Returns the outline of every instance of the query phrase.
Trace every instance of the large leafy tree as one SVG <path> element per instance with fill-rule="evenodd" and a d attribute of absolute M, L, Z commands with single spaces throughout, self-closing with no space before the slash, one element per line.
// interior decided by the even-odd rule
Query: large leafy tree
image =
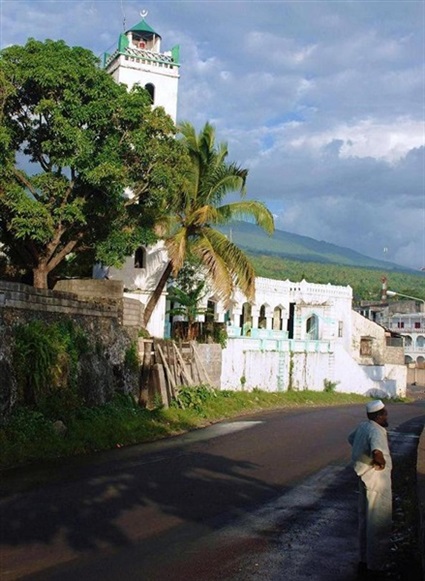
<path fill-rule="evenodd" d="M 46 287 L 49 274 L 68 257 L 87 253 L 107 264 L 116 266 L 139 245 L 153 241 L 152 225 L 166 206 L 166 197 L 173 194 L 174 188 L 181 188 L 179 169 L 184 162 L 184 154 L 175 138 L 175 126 L 161 108 L 152 109 L 148 95 L 140 87 L 128 92 L 124 86 L 116 84 L 107 73 L 99 68 L 97 58 L 88 50 L 78 47 L 69 47 L 62 41 L 39 42 L 32 39 L 24 46 L 14 46 L 4 49 L 0 54 L 0 182 L 0 239 L 6 252 L 17 265 L 32 271 L 35 287 Z"/>
<path fill-rule="evenodd" d="M 248 299 L 252 299 L 255 291 L 255 272 L 246 255 L 216 227 L 235 219 L 250 219 L 271 234 L 275 228 L 272 213 L 259 201 L 242 199 L 234 202 L 225 203 L 226 194 L 237 192 L 244 198 L 246 180 L 248 171 L 227 160 L 228 150 L 226 143 L 216 143 L 214 127 L 207 122 L 198 135 L 191 123 L 185 122 L 179 128 L 182 143 L 190 161 L 187 167 L 187 181 L 176 193 L 172 202 L 173 213 L 162 224 L 165 242 L 169 255 L 169 262 L 160 280 L 145 309 L 145 325 L 149 321 L 150 317 L 170 275 L 177 276 L 187 258 L 198 260 L 214 288 L 216 295 L 226 303 L 230 298 L 235 287 L 240 288 Z"/>

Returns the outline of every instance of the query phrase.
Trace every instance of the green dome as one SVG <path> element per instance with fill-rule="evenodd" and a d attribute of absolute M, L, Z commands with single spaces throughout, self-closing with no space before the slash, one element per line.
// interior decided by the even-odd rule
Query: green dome
<path fill-rule="evenodd" d="M 154 36 L 161 38 L 161 36 L 157 33 L 149 26 L 145 20 L 144 18 L 143 20 L 128 30 L 127 29 L 126 33 L 131 32 L 139 33 L 143 33 L 145 37 L 150 38 Z"/>

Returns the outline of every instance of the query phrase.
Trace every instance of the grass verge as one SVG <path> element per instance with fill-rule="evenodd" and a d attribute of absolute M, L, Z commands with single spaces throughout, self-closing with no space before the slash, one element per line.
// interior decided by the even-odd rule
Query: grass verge
<path fill-rule="evenodd" d="M 325 406 L 361 403 L 369 399 L 359 395 L 327 392 L 297 391 L 272 393 L 259 390 L 249 392 L 219 391 L 203 386 L 192 388 L 182 388 L 177 399 L 169 409 L 160 408 L 148 410 L 139 407 L 130 396 L 118 395 L 110 402 L 102 406 L 60 411 L 53 405 L 54 412 L 17 408 L 6 424 L 0 428 L 0 470 L 39 461 L 92 453 L 103 450 L 156 440 L 197 428 L 225 419 L 269 409 L 290 408 L 301 406 Z M 53 424 L 60 419 L 66 427 L 65 433 L 58 433 Z"/>

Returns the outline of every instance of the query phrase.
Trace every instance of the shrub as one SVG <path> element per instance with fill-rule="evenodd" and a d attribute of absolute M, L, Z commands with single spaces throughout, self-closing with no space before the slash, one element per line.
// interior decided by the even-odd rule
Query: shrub
<path fill-rule="evenodd" d="M 327 393 L 334 393 L 339 382 L 337 381 L 333 381 L 326 379 L 325 378 L 323 382 L 324 386 L 324 387 L 323 391 Z"/>
<path fill-rule="evenodd" d="M 77 384 L 78 362 L 82 354 L 87 353 L 90 349 L 88 340 L 81 328 L 75 326 L 72 321 L 48 324 L 35 320 L 23 325 L 17 326 L 14 330 L 15 343 L 13 353 L 13 363 L 18 385 L 18 401 L 33 407 L 41 407 L 52 394 L 65 401 L 70 397 L 57 394 L 64 391 L 72 391 L 76 394 Z"/>
<path fill-rule="evenodd" d="M 204 412 L 203 406 L 210 400 L 217 397 L 216 390 L 206 385 L 201 385 L 197 386 L 191 387 L 186 386 L 179 388 L 177 396 L 172 402 L 172 406 L 184 409 L 191 409 L 201 414 Z"/>

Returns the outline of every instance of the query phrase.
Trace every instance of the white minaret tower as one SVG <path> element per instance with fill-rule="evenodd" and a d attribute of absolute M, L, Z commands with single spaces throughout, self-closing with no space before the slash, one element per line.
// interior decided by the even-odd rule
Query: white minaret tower
<path fill-rule="evenodd" d="M 176 123 L 179 71 L 179 46 L 173 47 L 170 51 L 164 52 L 160 51 L 161 37 L 146 23 L 147 11 L 141 12 L 142 20 L 119 37 L 117 49 L 111 54 L 104 53 L 104 69 L 111 74 L 116 82 L 125 84 L 130 88 L 137 84 L 145 88 L 150 94 L 154 106 L 162 106 Z"/>
<path fill-rule="evenodd" d="M 145 22 L 146 12 L 141 12 L 142 21 L 120 35 L 117 49 L 111 54 L 104 53 L 104 69 L 113 77 L 116 82 L 124 84 L 130 89 L 136 84 L 145 88 L 151 96 L 153 106 L 161 106 L 176 123 L 179 70 L 179 47 L 175 46 L 168 52 L 160 52 L 161 37 Z M 139 301 L 145 305 L 155 288 L 168 262 L 168 256 L 162 241 L 150 247 L 140 246 L 132 257 L 127 258 L 122 268 L 118 269 L 113 267 L 107 268 L 101 265 L 96 265 L 93 274 L 94 278 L 109 278 L 122 281 L 125 289 L 125 296 Z M 166 295 L 164 291 L 155 309 L 148 325 L 148 330 L 154 337 L 164 337 L 166 301 Z"/>

